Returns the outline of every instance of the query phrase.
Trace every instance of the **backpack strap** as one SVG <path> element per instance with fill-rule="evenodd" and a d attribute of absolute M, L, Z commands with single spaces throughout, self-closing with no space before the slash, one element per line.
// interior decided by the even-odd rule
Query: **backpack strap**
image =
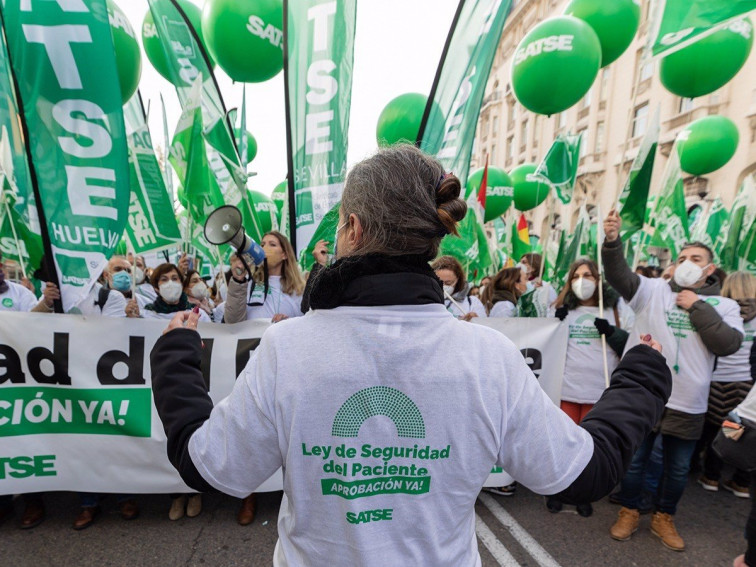
<path fill-rule="evenodd" d="M 110 290 L 103 285 L 98 292 L 98 298 L 94 305 L 99 307 L 101 312 L 103 311 L 106 304 L 109 296 Z"/>

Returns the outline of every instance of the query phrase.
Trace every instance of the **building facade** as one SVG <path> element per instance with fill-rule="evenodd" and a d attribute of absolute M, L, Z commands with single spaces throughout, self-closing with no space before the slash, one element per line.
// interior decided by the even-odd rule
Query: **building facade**
<path fill-rule="evenodd" d="M 542 205 L 526 213 L 531 232 L 543 240 L 553 236 L 549 221 L 550 200 L 555 200 L 553 227 L 573 230 L 581 204 L 585 204 L 593 217 L 599 209 L 604 216 L 614 205 L 654 113 L 659 109 L 661 130 L 652 180 L 651 195 L 658 194 L 667 159 L 677 134 L 691 122 L 704 116 L 716 114 L 728 117 L 737 125 L 740 138 L 736 153 L 724 167 L 703 177 L 685 176 L 686 203 L 690 212 L 697 207 L 704 209 L 718 196 L 729 209 L 743 179 L 756 170 L 756 49 L 752 50 L 747 62 L 734 79 L 715 92 L 691 101 L 668 92 L 661 84 L 658 73 L 659 61 L 642 62 L 642 53 L 648 37 L 650 0 L 641 0 L 641 20 L 638 33 L 633 42 L 619 59 L 600 71 L 590 90 L 576 105 L 558 115 L 549 117 L 532 113 L 517 102 L 511 87 L 510 77 L 513 54 L 521 39 L 540 21 L 563 13 L 569 0 L 515 0 L 495 57 L 479 119 L 471 168 L 481 167 L 488 157 L 489 163 L 510 171 L 519 164 L 540 162 L 558 133 L 583 133 L 580 162 L 574 196 L 571 203 L 563 206 L 552 194 Z"/>

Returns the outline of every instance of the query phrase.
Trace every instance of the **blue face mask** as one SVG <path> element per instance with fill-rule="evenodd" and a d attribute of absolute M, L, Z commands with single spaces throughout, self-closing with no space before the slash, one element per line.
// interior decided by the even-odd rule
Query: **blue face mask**
<path fill-rule="evenodd" d="M 129 291 L 131 287 L 131 276 L 125 271 L 120 271 L 113 274 L 112 279 L 114 289 L 122 292 Z"/>

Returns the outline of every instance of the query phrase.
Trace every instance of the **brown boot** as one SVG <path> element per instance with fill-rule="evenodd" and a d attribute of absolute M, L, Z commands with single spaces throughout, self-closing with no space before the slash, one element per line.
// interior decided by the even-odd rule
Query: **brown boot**
<path fill-rule="evenodd" d="M 119 508 L 121 515 L 124 520 L 132 520 L 137 518 L 140 514 L 140 510 L 136 499 L 129 499 L 119 503 Z"/>
<path fill-rule="evenodd" d="M 237 520 L 240 525 L 245 526 L 251 524 L 254 519 L 256 510 L 255 508 L 256 504 L 255 495 L 254 492 L 242 500 L 242 504 L 237 516 Z"/>
<path fill-rule="evenodd" d="M 684 541 L 679 535 L 675 527 L 673 516 L 669 514 L 661 512 L 655 512 L 652 517 L 651 530 L 653 534 L 660 538 L 664 546 L 675 551 L 684 551 Z"/>
<path fill-rule="evenodd" d="M 91 526 L 97 516 L 100 512 L 100 506 L 95 506 L 93 507 L 82 507 L 78 515 L 73 524 L 73 530 L 82 530 Z"/>
<path fill-rule="evenodd" d="M 637 510 L 622 507 L 619 512 L 617 520 L 610 530 L 610 534 L 613 539 L 620 541 L 625 541 L 629 540 L 633 533 L 637 531 L 639 523 L 640 515 L 639 511 Z"/>
<path fill-rule="evenodd" d="M 27 501 L 24 513 L 21 519 L 20 528 L 23 529 L 30 529 L 39 525 L 44 521 L 46 513 L 44 505 L 41 500 L 34 499 Z"/>

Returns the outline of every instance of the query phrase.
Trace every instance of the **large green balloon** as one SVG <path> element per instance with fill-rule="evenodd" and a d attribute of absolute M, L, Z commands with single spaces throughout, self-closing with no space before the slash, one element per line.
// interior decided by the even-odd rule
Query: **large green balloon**
<path fill-rule="evenodd" d="M 168 81 L 172 81 L 169 65 L 161 42 L 158 36 L 151 10 L 147 10 L 142 27 L 142 40 L 145 52 L 149 60 L 158 73 Z M 188 0 L 177 0 L 179 7 L 183 10 L 210 58 L 211 66 L 215 65 L 207 49 L 207 45 L 201 29 L 201 11 L 197 6 Z M 167 4 L 171 4 L 171 0 L 156 0 L 154 4 L 157 10 L 168 11 Z"/>
<path fill-rule="evenodd" d="M 601 47 L 598 37 L 591 27 L 582 20 L 568 16 L 558 16 L 544 21 L 533 28 L 522 40 L 515 51 L 512 67 L 512 86 L 516 97 L 523 106 L 536 113 L 550 115 L 567 109 L 580 100 L 591 87 L 601 65 Z"/>
<path fill-rule="evenodd" d="M 249 192 L 255 210 L 259 228 L 262 234 L 269 232 L 274 229 L 275 223 L 278 215 L 277 208 L 272 199 L 262 193 L 251 190 Z"/>
<path fill-rule="evenodd" d="M 640 7 L 636 0 L 572 0 L 565 10 L 565 15 L 573 16 L 588 23 L 597 35 L 601 46 L 601 66 L 605 67 L 620 57 L 631 43 L 637 32 L 640 19 Z"/>
<path fill-rule="evenodd" d="M 694 121 L 678 134 L 677 143 L 681 169 L 686 172 L 693 175 L 703 175 L 714 171 L 725 165 L 733 156 L 738 146 L 739 134 L 736 125 L 729 119 L 722 116 L 712 115 Z"/>
<path fill-rule="evenodd" d="M 506 171 L 498 167 L 493 166 L 489 166 L 488 169 L 486 195 L 485 215 L 484 222 L 488 222 L 504 214 L 511 204 L 513 199 L 513 183 Z M 466 187 L 467 191 L 466 196 L 467 197 L 478 192 L 482 181 L 483 173 L 485 168 L 480 168 L 472 173 L 468 178 Z"/>
<path fill-rule="evenodd" d="M 284 205 L 288 198 L 288 181 L 283 181 L 276 186 L 271 194 L 271 198 L 277 207 L 279 218 Z"/>
<path fill-rule="evenodd" d="M 107 0 L 107 8 L 115 52 L 116 64 L 121 91 L 122 101 L 125 104 L 137 90 L 142 71 L 140 47 L 134 31 L 128 19 L 121 9 L 111 0 Z"/>
<path fill-rule="evenodd" d="M 246 131 L 247 149 L 247 163 L 246 165 L 253 161 L 256 156 L 258 148 L 256 140 L 252 134 L 248 131 Z M 234 133 L 235 139 L 238 147 L 240 144 L 241 128 L 235 128 Z"/>
<path fill-rule="evenodd" d="M 660 66 L 660 80 L 667 90 L 681 97 L 695 98 L 713 92 L 731 80 L 745 64 L 753 44 L 753 24 L 746 18 L 737 21 L 728 26 L 662 59 Z"/>
<path fill-rule="evenodd" d="M 202 17 L 202 28 L 212 54 L 222 69 L 235 81 L 256 83 L 265 81 L 275 76 L 283 68 L 283 5 L 281 0 L 208 0 L 203 8 Z"/>
<path fill-rule="evenodd" d="M 526 211 L 534 208 L 543 202 L 548 195 L 550 187 L 547 183 L 528 180 L 527 176 L 535 172 L 537 165 L 527 163 L 519 166 L 512 170 L 509 174 L 514 187 L 514 202 L 515 208 L 519 211 Z"/>
<path fill-rule="evenodd" d="M 401 142 L 414 144 L 416 140 L 428 98 L 427 96 L 419 93 L 405 93 L 394 98 L 386 105 L 379 116 L 376 131 L 376 137 L 379 146 L 389 146 Z M 440 111 L 437 105 L 432 105 L 431 116 Z"/>

